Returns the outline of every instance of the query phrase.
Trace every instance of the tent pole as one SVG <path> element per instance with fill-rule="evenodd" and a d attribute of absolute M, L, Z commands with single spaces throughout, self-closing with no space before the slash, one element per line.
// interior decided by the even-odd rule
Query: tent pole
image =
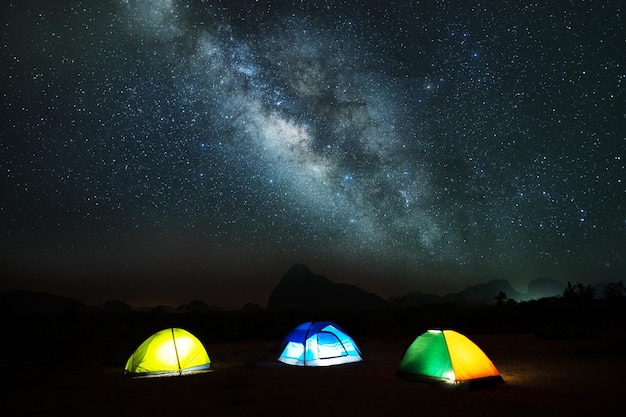
<path fill-rule="evenodd" d="M 176 339 L 174 333 L 174 328 L 171 328 L 172 337 L 176 356 L 179 373 L 179 375 L 182 375 L 182 372 L 179 357 L 176 343 Z"/>
<path fill-rule="evenodd" d="M 311 322 L 305 334 L 304 343 L 304 351 L 303 355 L 304 359 L 303 362 L 303 366 L 306 366 L 307 358 L 307 343 L 309 336 L 309 335 L 311 328 L 315 322 Z"/>

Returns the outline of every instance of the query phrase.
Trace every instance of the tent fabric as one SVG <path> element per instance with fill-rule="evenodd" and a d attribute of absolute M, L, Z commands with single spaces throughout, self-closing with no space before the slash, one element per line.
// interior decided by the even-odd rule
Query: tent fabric
<path fill-rule="evenodd" d="M 288 334 L 284 340 L 278 360 L 289 365 L 304 366 L 327 366 L 362 361 L 361 352 L 351 337 L 337 325 L 331 322 L 304 322 Z"/>
<path fill-rule="evenodd" d="M 503 382 L 502 378 L 494 365 L 484 352 L 466 336 L 452 330 L 429 330 L 420 336 L 410 345 L 402 359 L 397 373 L 399 376 L 411 379 L 428 379 L 455 384 L 468 383 L 476 385 L 489 382 L 494 383 Z"/>
<path fill-rule="evenodd" d="M 155 333 L 143 342 L 130 357 L 126 364 L 124 373 L 130 375 L 180 375 L 210 369 L 211 361 L 203 345 L 196 337 L 186 330 L 178 328 L 168 328 Z"/>

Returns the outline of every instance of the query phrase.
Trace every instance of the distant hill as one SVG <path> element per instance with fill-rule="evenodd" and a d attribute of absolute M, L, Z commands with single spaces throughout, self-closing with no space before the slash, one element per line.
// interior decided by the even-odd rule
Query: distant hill
<path fill-rule="evenodd" d="M 210 306 L 203 301 L 199 300 L 195 300 L 185 305 L 180 306 L 175 310 L 180 313 L 206 313 L 210 311 L 217 311 L 220 309 L 215 306 Z"/>
<path fill-rule="evenodd" d="M 104 303 L 101 307 L 102 312 L 115 313 L 125 313 L 132 312 L 133 310 L 132 306 L 122 301 L 118 300 L 109 300 Z"/>
<path fill-rule="evenodd" d="M 547 297 L 562 296 L 565 288 L 565 284 L 552 278 L 543 277 L 541 278 L 533 279 L 528 284 L 528 289 L 526 295 L 522 298 L 526 300 L 538 299 Z"/>
<path fill-rule="evenodd" d="M 416 291 L 400 297 L 394 297 L 389 299 L 390 306 L 401 308 L 423 305 L 444 303 L 467 304 L 473 305 L 492 304 L 496 302 L 495 298 L 501 291 L 508 297 L 518 301 L 524 299 L 524 295 L 514 290 L 508 281 L 503 279 L 496 279 L 483 283 L 474 285 L 455 293 L 449 293 L 442 297 L 434 294 L 426 294 Z"/>
<path fill-rule="evenodd" d="M 506 279 L 494 279 L 483 283 L 470 286 L 460 291 L 442 296 L 415 291 L 402 296 L 391 297 L 385 301 L 378 296 L 352 285 L 334 283 L 326 277 L 311 272 L 306 265 L 297 264 L 292 266 L 272 292 L 268 302 L 268 309 L 294 310 L 299 309 L 357 309 L 378 308 L 386 306 L 397 308 L 406 308 L 415 306 L 444 303 L 446 304 L 483 305 L 495 304 L 497 295 L 502 292 L 510 299 L 517 301 L 562 295 L 565 285 L 559 281 L 546 277 L 534 279 L 529 282 L 527 295 L 516 291 Z"/>
<path fill-rule="evenodd" d="M 85 308 L 84 304 L 78 300 L 64 297 L 43 292 L 37 292 L 17 290 L 4 293 L 0 293 L 0 314 L 61 314 L 77 312 Z"/>
<path fill-rule="evenodd" d="M 517 300 L 521 299 L 523 295 L 514 290 L 508 281 L 503 279 L 495 279 L 485 283 L 474 285 L 467 288 L 459 292 L 445 295 L 441 302 L 448 303 L 471 304 L 495 304 L 495 297 L 501 292 L 505 293 L 507 297 Z"/>
<path fill-rule="evenodd" d="M 337 309 L 348 309 L 352 310 L 381 308 L 386 306 L 386 302 L 379 296 L 352 285 L 335 283 L 323 276 L 312 273 L 306 265 L 298 264 L 292 266 L 273 290 L 269 297 L 267 308 L 271 310 L 314 310 Z"/>
<path fill-rule="evenodd" d="M 477 305 L 495 304 L 497 295 L 502 291 L 508 298 L 519 302 L 528 300 L 562 296 L 566 285 L 552 278 L 542 277 L 529 281 L 527 293 L 517 292 L 506 279 L 496 279 L 468 287 L 460 291 L 442 296 L 414 291 L 405 295 L 391 297 L 386 300 L 375 294 L 349 284 L 335 283 L 326 277 L 312 272 L 305 264 L 295 264 L 286 273 L 272 291 L 268 299 L 267 310 L 329 310 L 333 309 L 352 310 L 363 310 L 389 307 L 401 309 L 424 305 L 447 303 Z M 155 306 L 135 309 L 122 300 L 110 300 L 98 307 L 85 305 L 79 300 L 43 292 L 17 290 L 8 292 L 0 293 L 0 314 L 63 314 L 88 311 L 93 312 L 116 313 L 156 311 L 164 313 L 205 313 L 219 310 L 218 306 L 208 305 L 203 301 L 197 300 L 176 308 L 165 306 Z M 603 298 L 605 288 L 613 283 L 594 284 L 595 298 Z M 259 305 L 246 305 L 243 310 L 250 312 L 262 310 Z"/>

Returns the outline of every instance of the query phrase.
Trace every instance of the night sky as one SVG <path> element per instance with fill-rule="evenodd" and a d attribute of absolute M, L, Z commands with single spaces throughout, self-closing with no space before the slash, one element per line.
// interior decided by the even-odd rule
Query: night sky
<path fill-rule="evenodd" d="M 4 289 L 44 290 L 77 297 L 92 304 L 118 298 L 138 305 L 163 303 L 175 305 L 197 299 L 221 306 L 240 306 L 249 301 L 265 305 L 270 292 L 293 263 L 302 263 L 333 281 L 354 284 L 385 297 L 416 290 L 443 294 L 495 278 L 505 278 L 522 292 L 530 279 L 546 276 L 565 281 L 592 283 L 623 279 L 626 275 L 626 13 L 621 1 L 313 1 L 228 0 L 2 1 L 0 12 L 1 137 L 0 238 Z"/>

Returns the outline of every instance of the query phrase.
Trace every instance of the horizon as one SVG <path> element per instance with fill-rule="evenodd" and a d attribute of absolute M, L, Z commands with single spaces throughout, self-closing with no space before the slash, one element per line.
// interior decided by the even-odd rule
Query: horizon
<path fill-rule="evenodd" d="M 357 286 L 384 297 L 416 290 L 438 294 L 497 278 L 507 279 L 515 289 L 545 275 L 561 281 L 597 283 L 626 278 L 626 162 L 625 147 L 623 21 L 619 4 L 504 4 L 470 7 L 465 4 L 357 1 L 351 3 L 284 1 L 181 2 L 173 0 L 99 2 L 86 0 L 80 6 L 5 1 L 0 8 L 4 47 L 0 49 L 3 96 L 1 135 L 0 265 L 5 287 L 59 288 L 88 299 L 175 300 L 197 295 L 214 305 L 260 304 L 292 263 L 302 263 L 333 281 Z"/>
<path fill-rule="evenodd" d="M 151 303 L 147 297 L 141 301 L 112 296 L 108 297 L 104 295 L 94 298 L 84 298 L 83 292 L 68 293 L 66 289 L 60 288 L 47 290 L 39 288 L 31 288 L 19 287 L 4 289 L 0 292 L 6 293 L 23 291 L 27 292 L 47 294 L 76 300 L 89 307 L 101 307 L 108 301 L 120 301 L 126 303 L 136 310 L 148 309 L 159 307 L 176 308 L 187 305 L 192 302 L 199 301 L 210 307 L 215 307 L 224 311 L 238 311 L 247 304 L 255 304 L 266 310 L 268 301 L 272 291 L 281 282 L 282 276 L 263 298 L 259 298 L 258 302 L 254 300 L 241 301 L 241 303 L 227 304 L 216 303 L 202 297 L 186 297 L 177 293 L 176 298 L 166 297 L 154 299 Z M 441 298 L 459 293 L 474 286 L 484 285 L 494 281 L 504 281 L 510 285 L 514 293 L 506 294 L 508 298 L 518 301 L 528 301 L 524 298 L 518 298 L 529 294 L 528 286 L 532 282 L 545 279 L 560 283 L 565 288 L 568 283 L 574 285 L 580 283 L 586 286 L 598 287 L 613 281 L 606 281 L 593 283 L 577 281 L 568 281 L 564 282 L 547 276 L 527 280 L 525 288 L 520 288 L 504 278 L 495 278 L 470 284 L 447 292 L 435 293 L 417 289 L 402 293 L 392 294 L 385 296 L 366 288 L 354 286 L 377 296 L 386 301 L 394 298 L 407 296 L 415 292 L 427 295 L 434 295 Z M 344 282 L 334 280 L 330 277 L 321 273 L 311 270 L 313 274 L 329 279 L 334 284 L 348 284 Z M 555 294 L 547 294 L 539 297 L 553 296 Z M 602 294 L 596 294 L 596 298 L 602 298 Z"/>

